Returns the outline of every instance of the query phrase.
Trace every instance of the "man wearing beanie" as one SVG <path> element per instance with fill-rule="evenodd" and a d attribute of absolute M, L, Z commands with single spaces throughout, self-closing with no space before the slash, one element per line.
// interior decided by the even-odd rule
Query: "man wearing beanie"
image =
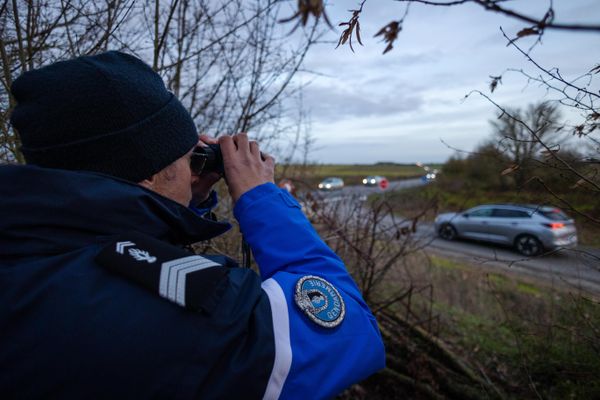
<path fill-rule="evenodd" d="M 181 399 L 330 398 L 384 366 L 384 349 L 376 322 L 339 257 L 318 237 L 293 197 L 273 184 L 274 160 L 244 134 L 213 139 L 199 135 L 188 112 L 151 68 L 135 57 L 119 52 L 109 52 L 56 63 L 27 73 L 15 80 L 10 90 L 16 102 L 10 121 L 20 137 L 27 165 L 0 166 L 0 392 L 5 399 L 59 398 L 64 399 Z M 217 145 L 221 148 L 226 181 L 240 228 L 256 259 L 260 275 L 223 256 L 190 253 L 186 246 L 223 234 L 231 225 L 202 217 L 216 202 L 212 187 L 221 176 L 192 170 L 190 164 L 196 146 Z"/>

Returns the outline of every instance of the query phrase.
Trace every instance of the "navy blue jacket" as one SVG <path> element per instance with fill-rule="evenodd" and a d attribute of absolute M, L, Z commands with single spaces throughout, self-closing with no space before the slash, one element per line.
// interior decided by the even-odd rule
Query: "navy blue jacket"
<path fill-rule="evenodd" d="M 26 166 L 1 166 L 0 175 L 0 392 L 4 398 L 218 398 L 329 398 L 384 366 L 384 351 L 376 322 L 339 258 L 319 239 L 293 198 L 271 184 L 262 185 L 243 195 L 233 211 L 260 267 L 260 276 L 250 270 L 233 267 L 222 258 L 190 254 L 179 247 L 214 237 L 229 229 L 229 225 L 204 219 L 188 209 L 140 186 L 97 174 L 52 170 Z M 152 267 L 156 272 L 156 289 L 152 288 Z M 161 256 L 175 261 L 162 262 Z"/>

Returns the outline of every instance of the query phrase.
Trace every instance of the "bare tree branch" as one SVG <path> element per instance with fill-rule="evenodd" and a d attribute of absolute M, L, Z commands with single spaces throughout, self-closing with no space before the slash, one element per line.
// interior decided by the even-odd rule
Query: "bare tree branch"
<path fill-rule="evenodd" d="M 501 14 L 521 21 L 530 23 L 541 29 L 548 29 L 566 30 L 588 32 L 600 32 L 600 25 L 574 24 L 567 24 L 551 22 L 543 19 L 539 19 L 511 10 L 500 5 L 501 1 L 489 0 L 461 0 L 445 2 L 441 1 L 415 0 L 393 0 L 400 2 L 418 3 L 433 6 L 455 6 L 470 3 L 476 4 L 488 11 L 496 12 Z"/>

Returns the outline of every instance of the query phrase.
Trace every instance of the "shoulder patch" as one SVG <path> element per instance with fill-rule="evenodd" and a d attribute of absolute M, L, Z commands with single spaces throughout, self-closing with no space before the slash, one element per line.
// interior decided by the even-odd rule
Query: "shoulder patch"
<path fill-rule="evenodd" d="M 345 304 L 340 294 L 334 286 L 324 279 L 316 276 L 309 275 L 300 278 L 296 284 L 295 291 L 295 303 L 311 320 L 322 327 L 333 328 L 341 324 L 345 316 Z"/>
<path fill-rule="evenodd" d="M 210 314 L 218 304 L 223 287 L 227 279 L 228 269 L 211 259 L 196 255 L 177 247 L 137 232 L 132 232 L 118 237 L 107 244 L 94 260 L 105 268 L 126 278 L 183 307 L 194 310 L 203 311 Z"/>

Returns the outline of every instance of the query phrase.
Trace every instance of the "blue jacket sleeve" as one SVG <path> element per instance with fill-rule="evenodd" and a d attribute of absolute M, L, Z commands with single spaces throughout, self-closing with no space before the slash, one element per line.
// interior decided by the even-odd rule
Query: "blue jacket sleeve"
<path fill-rule="evenodd" d="M 385 352 L 376 321 L 363 299 L 356 285 L 348 273 L 342 261 L 320 238 L 302 212 L 299 203 L 288 193 L 269 183 L 259 186 L 244 194 L 237 202 L 234 212 L 246 241 L 249 243 L 260 270 L 263 289 L 270 299 L 275 341 L 275 362 L 264 398 L 303 398 L 322 399 L 331 398 L 352 384 L 365 378 L 385 366 Z M 345 317 L 338 326 L 332 328 L 324 327 L 312 321 L 308 314 L 299 307 L 294 298 L 297 282 L 305 276 L 316 276 L 326 280 L 338 291 L 345 305 Z"/>

